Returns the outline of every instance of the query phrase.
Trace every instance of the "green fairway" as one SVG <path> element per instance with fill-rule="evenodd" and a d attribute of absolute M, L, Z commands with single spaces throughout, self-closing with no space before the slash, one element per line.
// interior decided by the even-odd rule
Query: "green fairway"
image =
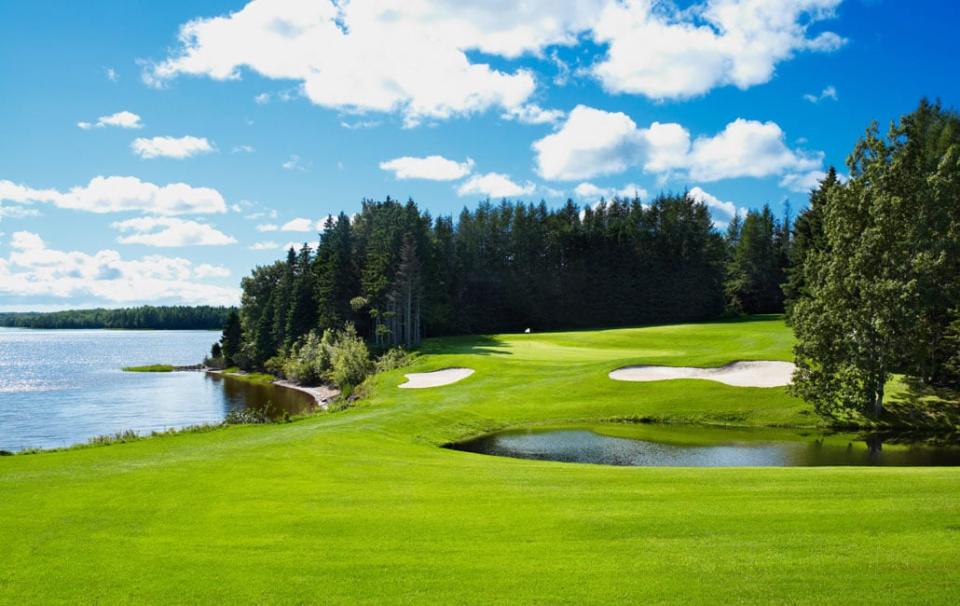
<path fill-rule="evenodd" d="M 608 371 L 631 364 L 718 366 L 737 360 L 789 360 L 793 336 L 778 317 L 748 321 L 559 333 L 428 340 L 414 366 L 378 376 L 356 407 L 287 424 L 228 427 L 103 447 L 0 458 L 0 602 L 5 603 L 454 603 L 732 603 L 959 603 L 960 592 L 960 468 L 625 468 L 497 458 L 439 448 L 452 441 L 510 427 L 631 420 L 747 426 L 813 426 L 819 422 L 808 406 L 780 389 L 739 388 L 701 379 L 627 384 L 608 379 Z M 400 390 L 403 374 L 460 366 L 476 369 L 472 376 L 446 387 Z"/>

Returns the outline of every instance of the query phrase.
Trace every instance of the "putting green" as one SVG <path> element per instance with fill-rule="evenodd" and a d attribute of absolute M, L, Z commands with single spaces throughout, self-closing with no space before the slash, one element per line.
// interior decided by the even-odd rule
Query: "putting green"
<path fill-rule="evenodd" d="M 0 603 L 372 603 L 625 602 L 956 603 L 960 598 L 960 471 L 956 468 L 622 468 L 498 458 L 437 448 L 450 441 L 507 427 L 627 418 L 738 425 L 811 425 L 817 421 L 807 406 L 779 389 L 740 388 L 702 380 L 626 383 L 609 380 L 609 371 L 629 365 L 718 366 L 736 360 L 789 360 L 791 334 L 778 318 L 755 321 L 427 341 L 417 365 L 376 377 L 368 398 L 355 408 L 283 425 L 245 426 L 98 448 L 0 458 Z M 453 367 L 475 368 L 471 379 L 443 389 L 399 390 L 405 374 Z"/>

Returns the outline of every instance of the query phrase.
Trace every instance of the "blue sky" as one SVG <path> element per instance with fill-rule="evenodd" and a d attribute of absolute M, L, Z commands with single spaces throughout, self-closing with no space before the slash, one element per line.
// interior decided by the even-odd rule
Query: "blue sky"
<path fill-rule="evenodd" d="M 769 203 L 779 212 L 785 199 L 797 210 L 806 203 L 806 190 L 830 164 L 839 167 L 870 120 L 887 123 L 928 95 L 956 108 L 960 94 L 953 37 L 960 10 L 956 2 L 873 0 L 709 0 L 676 4 L 642 0 L 532 1 L 522 11 L 506 0 L 479 2 L 444 0 L 355 2 L 124 2 L 1 2 L 0 20 L 0 311 L 157 303 L 236 303 L 240 278 L 254 266 L 276 260 L 287 242 L 316 241 L 316 223 L 336 211 L 356 212 L 363 198 L 412 198 L 435 215 L 454 213 L 486 197 L 588 204 L 626 190 L 648 198 L 660 191 L 690 190 L 707 202 L 719 227 L 735 213 Z"/>

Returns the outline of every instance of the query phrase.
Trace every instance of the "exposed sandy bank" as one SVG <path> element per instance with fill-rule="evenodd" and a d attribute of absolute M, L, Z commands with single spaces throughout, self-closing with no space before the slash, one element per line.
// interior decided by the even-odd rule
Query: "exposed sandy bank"
<path fill-rule="evenodd" d="M 324 385 L 312 387 L 299 385 L 290 381 L 277 379 L 272 384 L 295 390 L 309 394 L 313 397 L 318 407 L 326 409 L 330 401 L 340 394 L 339 390 L 333 387 Z"/>
<path fill-rule="evenodd" d="M 317 406 L 322 409 L 326 409 L 329 402 L 339 395 L 340 391 L 334 387 L 325 385 L 310 387 L 312 386 L 303 386 L 290 381 L 278 379 L 269 382 L 274 385 L 299 391 L 311 395 L 314 399 Z M 217 374 L 223 376 L 233 376 L 241 378 L 248 373 L 244 372 L 233 372 L 227 373 L 220 369 L 214 369 L 206 368 L 206 372 L 212 374 Z"/>
<path fill-rule="evenodd" d="M 408 380 L 404 383 L 399 385 L 400 388 L 427 388 L 448 385 L 459 381 L 473 374 L 475 370 L 468 368 L 449 368 L 431 372 L 421 373 L 413 373 L 405 374 Z"/>
<path fill-rule="evenodd" d="M 609 373 L 609 377 L 614 380 L 639 382 L 678 379 L 706 379 L 740 387 L 776 387 L 789 385 L 795 367 L 791 362 L 769 361 L 738 361 L 718 368 L 677 367 L 663 366 L 634 366 L 618 369 Z"/>

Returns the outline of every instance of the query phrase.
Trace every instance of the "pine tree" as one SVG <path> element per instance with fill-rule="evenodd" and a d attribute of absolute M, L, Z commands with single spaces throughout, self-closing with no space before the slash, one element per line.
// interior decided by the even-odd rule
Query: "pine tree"
<path fill-rule="evenodd" d="M 284 346 L 287 350 L 294 343 L 315 328 L 317 324 L 317 304 L 314 296 L 315 290 L 315 280 L 313 272 L 313 262 L 311 248 L 305 243 L 294 261 L 294 277 L 290 293 L 286 319 L 286 338 Z"/>
<path fill-rule="evenodd" d="M 334 328 L 339 329 L 347 322 L 352 320 L 353 315 L 350 302 L 359 292 L 359 285 L 356 279 L 351 257 L 353 242 L 349 218 L 341 212 L 335 221 L 330 217 L 325 224 L 316 256 L 314 275 L 316 280 L 317 316 L 317 324 L 320 329 Z"/>
<path fill-rule="evenodd" d="M 836 170 L 831 166 L 826 175 L 817 188 L 811 191 L 808 207 L 801 212 L 794 223 L 792 240 L 786 274 L 786 280 L 783 286 L 785 297 L 785 306 L 789 320 L 793 302 L 806 294 L 807 279 L 804 274 L 805 258 L 813 251 L 826 249 L 826 242 L 823 224 L 824 208 L 828 198 L 829 191 L 839 183 Z"/>
<path fill-rule="evenodd" d="M 283 269 L 275 289 L 272 293 L 273 308 L 271 312 L 272 322 L 270 329 L 269 341 L 264 334 L 264 345 L 270 353 L 264 359 L 271 357 L 277 351 L 286 346 L 297 337 L 289 332 L 288 320 L 293 299 L 293 292 L 297 266 L 297 254 L 292 245 L 288 250 Z"/>
<path fill-rule="evenodd" d="M 228 315 L 221 337 L 220 343 L 225 364 L 230 367 L 235 363 L 243 342 L 243 334 L 240 317 L 238 313 L 234 311 Z"/>
<path fill-rule="evenodd" d="M 411 236 L 407 235 L 404 239 L 399 256 L 399 261 L 390 298 L 395 314 L 392 345 L 403 345 L 409 349 L 419 344 L 421 335 L 421 321 L 420 317 L 421 299 L 420 262 L 417 256 L 416 246 Z"/>

